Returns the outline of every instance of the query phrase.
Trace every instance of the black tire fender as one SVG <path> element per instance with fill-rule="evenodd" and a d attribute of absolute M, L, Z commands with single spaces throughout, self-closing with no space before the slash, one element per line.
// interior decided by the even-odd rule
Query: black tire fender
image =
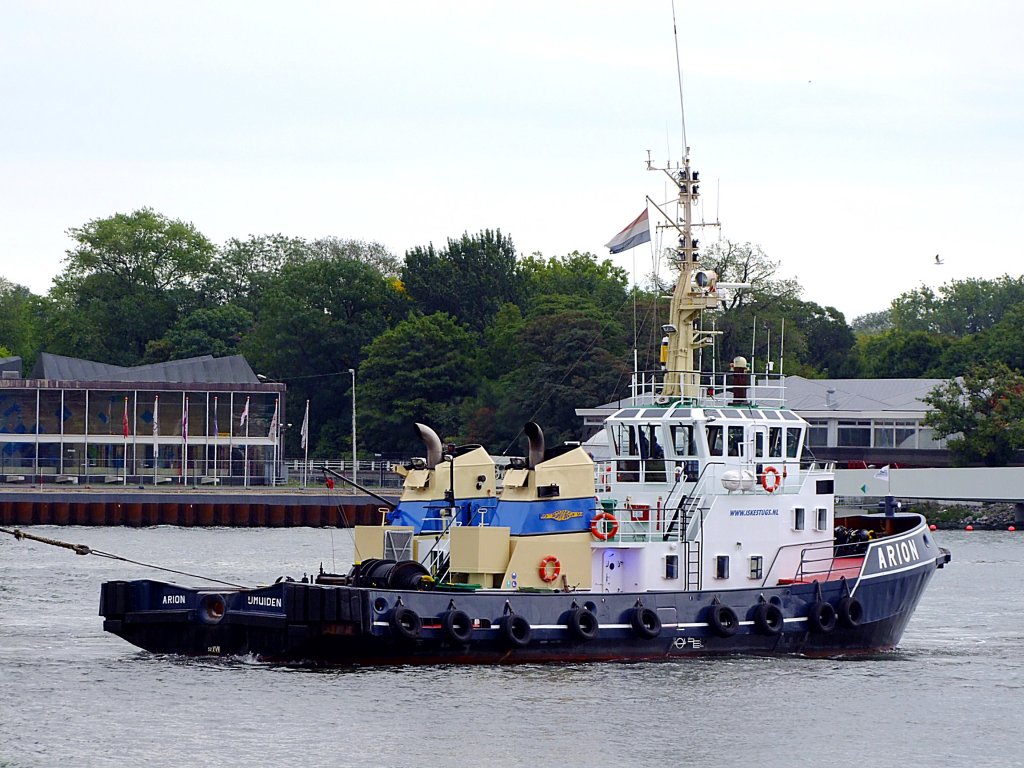
<path fill-rule="evenodd" d="M 589 641 L 597 637 L 600 627 L 599 623 L 595 614 L 585 608 L 576 607 L 570 612 L 567 623 L 568 628 L 571 634 L 577 639 L 581 641 Z"/>
<path fill-rule="evenodd" d="M 782 611 L 778 606 L 771 603 L 761 603 L 754 608 L 753 619 L 755 627 L 761 634 L 772 636 L 777 635 L 783 630 L 784 624 L 784 615 Z"/>
<path fill-rule="evenodd" d="M 414 640 L 419 637 L 422 626 L 422 621 L 418 614 L 413 610 L 404 606 L 398 606 L 391 613 L 389 620 L 389 626 L 393 634 L 397 637 L 404 640 Z"/>
<path fill-rule="evenodd" d="M 841 599 L 838 605 L 837 611 L 840 623 L 845 627 L 850 628 L 854 628 L 862 624 L 864 613 L 863 605 L 854 597 L 848 596 Z"/>
<path fill-rule="evenodd" d="M 835 629 L 837 621 L 836 609 L 828 602 L 820 600 L 812 604 L 808 614 L 808 624 L 813 632 L 821 634 L 826 634 L 831 632 Z"/>
<path fill-rule="evenodd" d="M 507 614 L 500 619 L 499 624 L 499 631 L 502 638 L 509 646 L 521 648 L 528 646 L 532 637 L 532 628 L 529 622 L 525 617 L 515 614 Z"/>
<path fill-rule="evenodd" d="M 739 621 L 735 612 L 728 606 L 720 604 L 712 604 L 707 610 L 707 621 L 713 632 L 719 636 L 725 638 L 733 636 L 736 632 L 739 625 Z"/>
<path fill-rule="evenodd" d="M 469 642 L 473 633 L 473 623 L 471 617 L 463 610 L 453 609 L 445 612 L 441 617 L 441 629 L 446 640 L 456 644 L 465 644 Z"/>
<path fill-rule="evenodd" d="M 630 622 L 636 634 L 642 638 L 647 639 L 654 639 L 661 633 L 662 625 L 660 618 L 655 610 L 647 607 L 638 606 L 631 611 Z"/>

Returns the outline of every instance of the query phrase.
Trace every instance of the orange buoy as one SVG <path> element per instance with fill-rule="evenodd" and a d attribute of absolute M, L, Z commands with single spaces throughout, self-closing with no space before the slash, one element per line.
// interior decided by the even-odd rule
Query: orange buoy
<path fill-rule="evenodd" d="M 935 524 L 931 524 L 928 528 L 932 531 L 936 531 L 937 530 L 937 526 Z"/>
<path fill-rule="evenodd" d="M 974 529 L 973 525 L 970 525 L 970 524 L 966 526 L 965 530 L 968 531 L 973 531 Z"/>
<path fill-rule="evenodd" d="M 1008 529 L 1009 532 L 1014 532 L 1016 531 L 1016 527 L 1014 525 L 1010 525 Z"/>

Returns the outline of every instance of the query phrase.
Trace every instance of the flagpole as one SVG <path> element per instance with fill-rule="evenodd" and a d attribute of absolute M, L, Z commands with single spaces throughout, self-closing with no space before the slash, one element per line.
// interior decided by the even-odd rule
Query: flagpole
<path fill-rule="evenodd" d="M 304 460 L 303 487 L 307 487 L 308 471 L 308 441 L 309 419 L 309 401 L 307 398 L 304 418 L 301 432 L 302 446 L 304 450 Z"/>
<path fill-rule="evenodd" d="M 158 442 L 159 432 L 159 417 L 158 410 L 159 396 L 155 394 L 153 417 L 153 432 L 154 444 L 153 448 L 154 462 L 154 487 L 158 486 L 159 440 Z"/>
<path fill-rule="evenodd" d="M 244 461 L 243 475 L 244 481 L 244 487 L 248 487 L 249 483 L 248 445 L 249 431 L 249 411 L 250 397 L 247 396 L 241 419 L 245 426 Z"/>
<path fill-rule="evenodd" d="M 128 445 L 128 434 L 129 428 L 127 411 L 128 405 L 128 398 L 125 396 L 124 403 L 123 426 L 124 448 L 123 473 L 123 485 L 127 486 L 128 466 L 128 455 L 127 451 Z"/>

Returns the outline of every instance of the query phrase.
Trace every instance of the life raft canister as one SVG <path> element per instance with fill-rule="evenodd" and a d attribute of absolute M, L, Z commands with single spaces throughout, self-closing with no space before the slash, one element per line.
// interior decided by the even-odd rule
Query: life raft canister
<path fill-rule="evenodd" d="M 560 574 L 561 568 L 560 562 L 557 557 L 551 555 L 547 555 L 540 561 L 539 570 L 539 576 L 543 582 L 550 583 L 556 580 Z"/>
<path fill-rule="evenodd" d="M 781 486 L 781 477 L 777 469 L 772 466 L 768 466 L 764 468 L 761 479 L 761 483 L 765 491 L 769 493 L 773 493 Z"/>
<path fill-rule="evenodd" d="M 619 524 L 617 519 L 611 512 L 603 511 L 593 517 L 591 522 L 590 529 L 593 536 L 600 541 L 606 541 L 614 537 L 617 533 L 619 529 Z M 607 528 L 603 525 L 607 520 Z"/>

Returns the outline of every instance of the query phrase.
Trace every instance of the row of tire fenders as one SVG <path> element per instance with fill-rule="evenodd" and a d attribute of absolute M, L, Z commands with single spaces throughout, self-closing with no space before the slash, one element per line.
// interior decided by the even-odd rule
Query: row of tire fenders
<path fill-rule="evenodd" d="M 812 603 L 806 617 L 807 626 L 816 634 L 828 634 L 840 626 L 850 629 L 859 626 L 863 618 L 863 605 L 853 596 L 845 596 L 836 605 L 821 599 Z M 476 626 L 472 618 L 465 611 L 452 607 L 430 624 L 439 628 L 443 638 L 450 643 L 464 645 L 471 642 Z M 596 615 L 589 607 L 574 606 L 567 614 L 564 625 L 571 639 L 581 643 L 597 639 L 601 628 Z M 532 640 L 533 628 L 524 616 L 509 611 L 497 623 L 498 636 L 508 647 L 519 648 L 528 646 Z M 388 625 L 396 638 L 409 641 L 418 639 L 424 626 L 423 620 L 413 609 L 399 604 L 389 614 Z M 760 602 L 752 610 L 750 618 L 757 633 L 774 637 L 784 631 L 785 619 L 781 608 L 773 602 Z M 729 606 L 716 602 L 706 608 L 706 624 L 718 637 L 727 638 L 735 635 L 741 623 L 735 611 Z M 661 634 L 663 627 L 657 611 L 638 603 L 629 613 L 629 625 L 638 637 L 645 640 L 653 640 Z"/>

